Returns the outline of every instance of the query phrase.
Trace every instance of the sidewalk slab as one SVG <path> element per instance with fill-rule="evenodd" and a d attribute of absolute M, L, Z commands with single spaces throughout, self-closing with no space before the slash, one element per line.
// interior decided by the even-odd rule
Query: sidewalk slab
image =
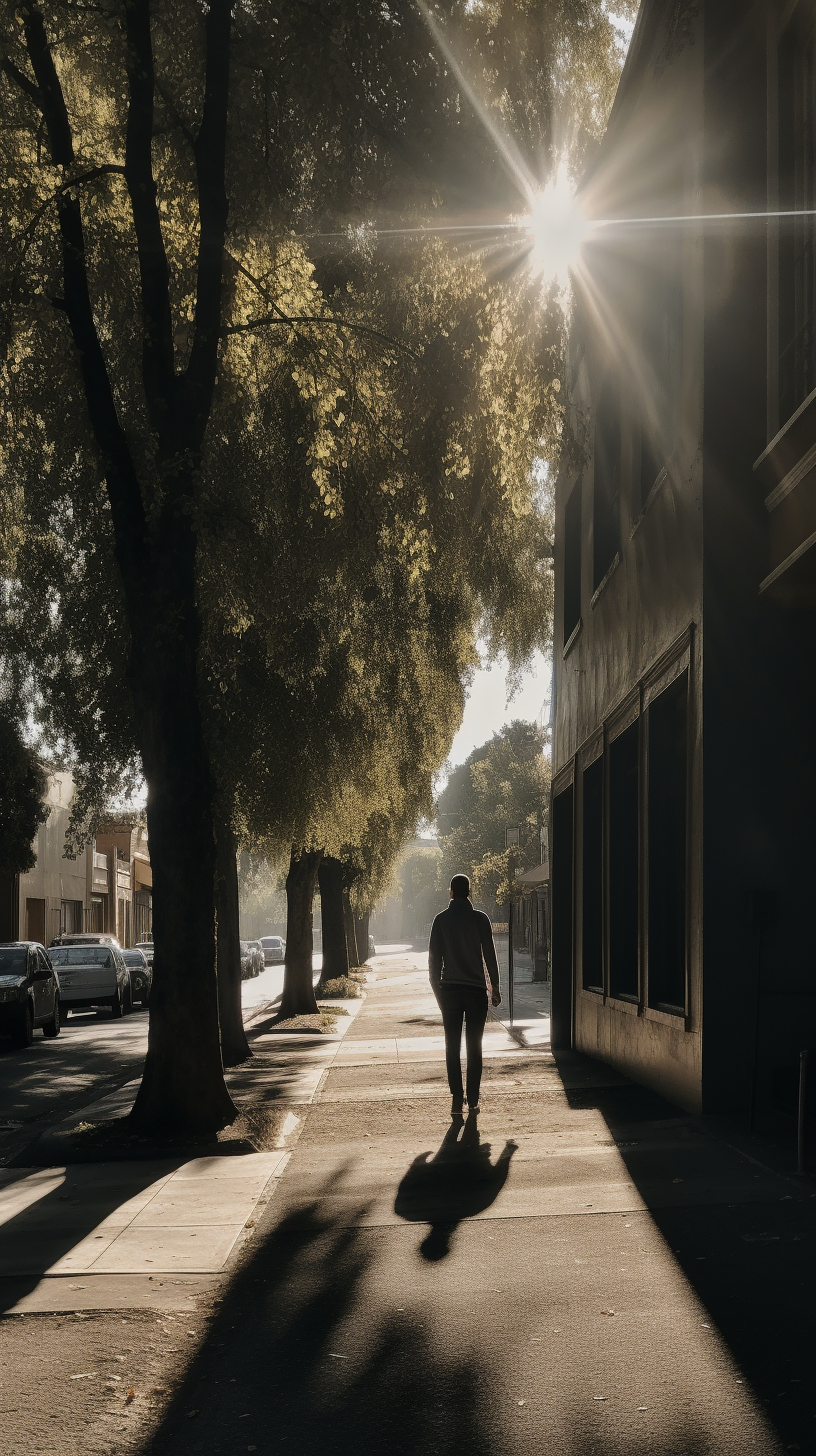
<path fill-rule="evenodd" d="M 109 1280 L 129 1276 L 214 1275 L 222 1273 L 254 1225 L 253 1215 L 259 1203 L 273 1194 L 286 1167 L 292 1142 L 301 1131 L 303 1114 L 296 1110 L 310 1102 L 363 1003 L 363 997 L 340 1003 L 350 1014 L 338 1019 L 339 1031 L 318 1037 L 267 1033 L 254 1038 L 257 1060 L 226 1075 L 226 1081 L 238 1104 L 281 1103 L 281 1122 L 274 1150 L 186 1158 L 81 1164 L 43 1169 L 0 1169 L 0 1276 L 37 1278 L 44 1291 L 26 1290 L 26 1308 L 46 1308 L 50 1299 L 65 1307 L 65 1279 L 82 1275 L 94 1284 L 95 1307 L 108 1299 Z M 84 1121 L 95 1123 L 127 1114 L 140 1084 L 135 1080 L 69 1117 L 62 1126 L 71 1128 Z M 142 1297 L 149 1302 L 150 1290 L 142 1290 Z"/>

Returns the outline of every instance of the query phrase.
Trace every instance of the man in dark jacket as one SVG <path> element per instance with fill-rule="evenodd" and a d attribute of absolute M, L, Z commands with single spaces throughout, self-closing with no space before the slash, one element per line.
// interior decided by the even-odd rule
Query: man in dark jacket
<path fill-rule="evenodd" d="M 467 1060 L 466 1088 L 469 1112 L 479 1112 L 479 1094 L 482 1071 L 482 1040 L 488 1007 L 487 980 L 489 976 L 492 1003 L 495 1008 L 501 1001 L 499 970 L 490 920 L 487 915 L 474 909 L 469 899 L 470 883 L 467 875 L 455 875 L 450 884 L 450 905 L 433 921 L 429 947 L 429 979 L 442 1013 L 445 1037 L 447 1074 L 452 1098 L 451 1116 L 462 1117 L 464 1096 L 460 1052 L 463 1019 L 465 1024 Z"/>

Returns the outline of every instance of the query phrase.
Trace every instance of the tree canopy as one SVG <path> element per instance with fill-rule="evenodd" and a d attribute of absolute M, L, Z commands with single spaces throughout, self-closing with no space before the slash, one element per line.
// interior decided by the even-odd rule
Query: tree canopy
<path fill-rule="evenodd" d="M 250 834 L 298 836 L 365 845 L 372 816 L 404 812 L 382 786 L 389 753 L 406 766 L 444 757 L 477 628 L 516 663 L 548 636 L 550 523 L 532 463 L 553 457 L 559 435 L 563 319 L 557 297 L 524 272 L 524 242 L 506 250 L 386 237 L 388 223 L 503 215 L 520 200 L 478 108 L 514 133 L 532 176 L 548 170 L 568 135 L 578 157 L 602 127 L 620 61 L 613 28 L 601 1 L 450 6 L 445 30 L 465 69 L 481 78 L 478 106 L 414 5 L 233 6 L 226 0 L 131 0 L 95 8 L 28 3 L 4 6 L 0 58 L 0 198 L 5 234 L 0 266 L 0 487 L 19 526 L 0 515 L 0 547 L 14 558 L 3 642 L 50 735 L 75 753 L 86 810 L 125 766 L 138 764 L 147 780 L 157 950 L 146 1078 L 134 1113 L 148 1127 L 163 1119 L 209 1128 L 232 1112 L 221 1078 L 213 944 L 216 803 L 234 798 Z M 178 1027 L 191 1033 L 179 1056 Z"/>
<path fill-rule="evenodd" d="M 0 873 L 21 873 L 32 869 L 36 862 L 34 842 L 37 830 L 47 817 L 46 797 L 48 785 L 47 775 L 35 752 L 25 741 L 17 723 L 0 706 Z"/>
<path fill-rule="evenodd" d="M 474 897 L 488 904 L 505 904 L 514 894 L 513 883 L 516 869 L 527 869 L 540 862 L 540 831 L 547 821 L 550 781 L 550 761 L 542 752 L 547 735 L 533 724 L 516 719 L 472 752 L 464 763 L 453 770 L 437 800 L 436 812 L 442 859 L 441 874 L 443 879 L 461 871 L 471 876 Z M 505 830 L 519 828 L 519 846 L 505 848 Z"/>

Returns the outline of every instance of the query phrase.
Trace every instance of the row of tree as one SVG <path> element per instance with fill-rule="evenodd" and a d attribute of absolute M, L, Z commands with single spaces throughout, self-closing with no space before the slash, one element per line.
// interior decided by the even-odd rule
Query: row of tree
<path fill-rule="evenodd" d="M 237 846 L 289 862 L 286 1012 L 312 1009 L 310 909 L 316 876 L 373 898 L 406 833 L 430 806 L 433 778 L 455 732 L 479 633 L 517 665 L 549 639 L 551 522 L 533 465 L 558 449 L 563 321 L 557 297 L 527 277 L 518 245 L 496 255 L 431 239 L 379 241 L 371 226 L 457 219 L 465 207 L 500 216 L 520 206 L 487 132 L 409 0 L 385 7 L 334 0 L 280 8 L 258 0 L 109 0 L 97 6 L 4 0 L 0 42 L 0 451 L 3 695 L 15 713 L 35 715 L 46 746 L 71 758 L 79 783 L 73 833 L 78 844 L 113 788 L 144 776 L 154 885 L 155 958 L 148 1055 L 132 1118 L 141 1130 L 213 1130 L 234 1118 L 222 1066 L 245 1056 L 237 948 Z M 514 133 L 533 166 L 552 163 L 568 97 L 576 161 L 601 131 L 619 67 L 618 41 L 602 0 L 531 0 L 475 6 L 462 0 L 443 16 L 469 70 L 484 78 L 484 106 Z"/>

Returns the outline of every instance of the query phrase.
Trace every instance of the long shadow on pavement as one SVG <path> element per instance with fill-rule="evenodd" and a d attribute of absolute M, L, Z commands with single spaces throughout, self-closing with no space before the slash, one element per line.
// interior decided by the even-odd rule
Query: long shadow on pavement
<path fill-rule="evenodd" d="M 102 1226 L 129 1200 L 137 1198 L 159 1178 L 170 1175 L 185 1161 L 184 1157 L 145 1164 L 99 1164 L 62 1168 L 22 1169 L 19 1173 L 3 1172 L 2 1190 L 8 1204 L 19 1199 L 19 1209 L 0 1226 L 0 1314 L 8 1310 L 33 1289 L 58 1262 L 86 1241 L 85 1255 L 68 1275 L 78 1280 L 89 1272 L 87 1264 L 107 1247 L 113 1235 Z"/>
<path fill-rule="evenodd" d="M 376 1240 L 358 1226 L 367 1213 L 364 1204 L 338 1228 L 317 1200 L 281 1221 L 235 1280 L 217 1315 L 208 1339 L 158 1431 L 145 1449 L 155 1456 L 246 1451 L 288 1452 L 295 1456 L 417 1456 L 421 1451 L 441 1456 L 493 1456 L 483 1425 L 484 1371 L 470 1358 L 433 1349 L 414 1316 L 377 1308 L 367 1296 L 367 1284 L 377 1249 Z"/>
<path fill-rule="evenodd" d="M 477 1116 L 469 1115 L 466 1121 L 454 1118 L 436 1154 L 425 1152 L 416 1157 L 400 1183 L 394 1205 L 395 1213 L 407 1221 L 431 1224 L 431 1230 L 420 1246 L 420 1252 L 427 1261 L 437 1261 L 449 1254 L 452 1237 L 461 1221 L 483 1212 L 492 1205 L 505 1185 L 517 1144 L 508 1140 L 496 1163 L 490 1162 L 491 1144 L 481 1142 Z"/>
<path fill-rule="evenodd" d="M 645 1087 L 630 1085 L 566 1089 L 571 1108 L 596 1108 L 604 1118 L 628 1172 L 667 1248 L 702 1307 L 705 1324 L 728 1347 L 746 1387 L 750 1387 L 780 1441 L 780 1450 L 816 1451 L 816 1404 L 813 1381 L 816 1345 L 813 1311 L 816 1306 L 816 1193 L 813 1182 L 784 1177 L 708 1132 L 705 1118 L 690 1116 Z M 696 1175 L 699 1179 L 698 1191 L 684 1204 L 679 1200 Z M 575 1061 L 575 1054 L 554 1054 L 562 1072 Z"/>

